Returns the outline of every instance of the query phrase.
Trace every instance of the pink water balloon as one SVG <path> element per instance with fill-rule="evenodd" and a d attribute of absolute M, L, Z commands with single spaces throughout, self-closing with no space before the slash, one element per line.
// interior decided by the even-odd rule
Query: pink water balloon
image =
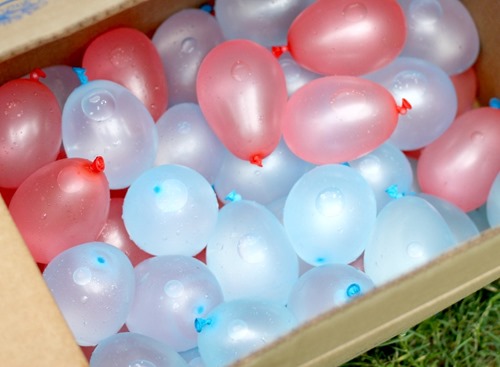
<path fill-rule="evenodd" d="M 268 50 L 254 42 L 246 40 L 232 40 L 223 42 L 207 54 L 200 67 L 197 79 L 197 93 L 199 104 L 208 122 L 221 141 L 233 154 L 242 159 L 258 164 L 277 147 L 281 134 L 281 121 L 287 100 L 287 92 L 284 74 L 278 62 Z"/>
<path fill-rule="evenodd" d="M 417 171 L 418 180 L 423 192 L 437 196 L 447 200 L 459 207 L 466 212 L 476 209 L 486 202 L 489 191 L 496 176 L 500 170 L 500 146 L 498 142 L 500 138 L 500 110 L 489 107 L 483 107 L 466 112 L 459 116 L 441 137 L 423 149 L 418 162 Z"/>
<path fill-rule="evenodd" d="M 113 81 L 129 89 L 137 98 L 143 102 L 155 121 L 163 114 L 168 104 L 168 94 L 167 83 L 159 53 L 150 39 L 144 34 L 138 30 L 130 28 L 118 28 L 103 33 L 92 41 L 85 51 L 81 65 L 86 69 L 86 74 L 90 80 L 103 79 Z"/>
<path fill-rule="evenodd" d="M 303 11 L 291 24 L 288 35 L 288 44 L 287 48 L 299 64 L 306 68 L 321 74 L 332 75 L 361 75 L 380 68 L 386 65 L 401 53 L 406 39 L 406 24 L 403 12 L 397 1 L 393 0 L 341 0 L 337 1 L 323 0 L 318 0 Z"/>
<path fill-rule="evenodd" d="M 330 76 L 313 80 L 294 93 L 288 102 L 283 120 L 283 136 L 290 150 L 302 159 L 315 164 L 321 164 L 340 163 L 357 158 L 374 150 L 388 139 L 396 127 L 398 119 L 398 113 L 405 113 L 411 106 L 405 99 L 399 107 L 390 93 L 384 88 L 378 84 L 361 78 L 350 76 Z"/>
<path fill-rule="evenodd" d="M 11 215 L 36 262 L 46 264 L 53 258 L 61 252 L 72 247 L 85 242 L 95 241 L 105 223 L 109 208 L 109 185 L 104 172 L 104 162 L 102 157 L 97 157 L 93 162 L 80 158 L 70 158 L 58 160 L 42 167 L 27 178 L 19 187 L 12 198 L 9 207 Z"/>
<path fill-rule="evenodd" d="M 31 73 L 30 79 L 20 79 L 9 81 L 0 87 L 0 187 L 9 188 L 16 188 L 32 173 L 49 162 L 55 161 L 61 147 L 61 110 L 54 94 L 44 85 L 39 81 L 39 77 L 44 76 L 44 72 L 38 69 Z"/>
<path fill-rule="evenodd" d="M 454 86 L 457 96 L 457 116 L 467 111 L 472 109 L 476 100 L 478 88 L 478 81 L 476 73 L 474 67 L 470 67 L 465 71 L 461 73 L 450 76 L 450 78 Z"/>

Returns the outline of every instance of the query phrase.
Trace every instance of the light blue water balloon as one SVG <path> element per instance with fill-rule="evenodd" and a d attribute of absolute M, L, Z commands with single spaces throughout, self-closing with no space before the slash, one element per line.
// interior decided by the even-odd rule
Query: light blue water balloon
<path fill-rule="evenodd" d="M 287 88 L 288 96 L 290 96 L 297 90 L 309 82 L 321 76 L 321 75 L 308 70 L 299 65 L 292 57 L 289 53 L 284 53 L 278 60 L 281 67 L 285 76 L 286 84 Z"/>
<path fill-rule="evenodd" d="M 405 196 L 386 205 L 378 215 L 372 238 L 366 247 L 364 255 L 364 265 L 366 274 L 370 277 L 377 286 L 383 284 L 411 271 L 427 263 L 441 254 L 455 246 L 456 241 L 446 222 L 436 209 L 424 199 L 412 196 Z"/>
<path fill-rule="evenodd" d="M 93 352 L 90 359 L 90 367 L 188 367 L 188 365 L 177 352 L 168 345 L 156 339 L 136 333 L 130 332 L 123 332 L 111 336 L 99 343 Z"/>
<path fill-rule="evenodd" d="M 132 264 L 126 255 L 122 251 L 111 245 L 101 242 L 89 242 L 69 249 L 56 256 L 47 266 L 43 273 L 43 277 L 77 342 L 80 346 L 94 346 L 102 340 L 116 333 L 124 324 L 131 305 L 135 287 L 135 281 Z"/>
<path fill-rule="evenodd" d="M 156 122 L 159 138 L 158 150 L 155 165 L 170 164 L 177 164 L 186 166 L 192 168 L 202 175 L 211 183 L 213 183 L 221 165 L 226 149 L 211 129 L 203 115 L 199 106 L 194 103 L 181 103 L 170 107 Z"/>
<path fill-rule="evenodd" d="M 474 210 L 467 212 L 467 214 L 475 224 L 479 231 L 481 232 L 491 228 L 491 227 L 488 220 L 487 213 L 487 203 L 486 203 Z"/>
<path fill-rule="evenodd" d="M 162 165 L 149 169 L 136 179 L 128 190 L 124 199 L 123 218 L 125 226 L 132 240 L 143 250 L 154 255 L 163 255 L 176 254 L 194 256 L 204 248 L 214 228 L 218 213 L 218 204 L 214 191 L 206 179 L 193 169 L 179 165 Z"/>
<path fill-rule="evenodd" d="M 156 157 L 158 140 L 156 126 L 149 112 L 140 100 L 124 87 L 111 81 L 101 80 L 96 80 L 81 85 L 70 94 L 63 109 L 62 120 L 62 137 L 64 148 L 68 157 L 79 157 L 94 160 L 96 156 L 102 156 L 106 164 L 105 173 L 108 179 L 111 189 L 120 189 L 128 187 L 142 172 L 153 166 Z"/>
<path fill-rule="evenodd" d="M 313 265 L 320 265 L 330 263 L 342 263 L 347 264 L 357 259 L 363 251 L 370 237 L 376 219 L 376 203 L 373 191 L 365 179 L 353 168 L 338 164 L 319 166 L 308 172 L 299 179 L 291 190 L 286 201 L 283 214 L 284 226 L 297 253 L 303 260 Z"/>
<path fill-rule="evenodd" d="M 496 177 L 493 183 L 488 196 L 486 204 L 486 211 L 488 222 L 491 227 L 495 227 L 500 226 L 500 172 Z"/>
<path fill-rule="evenodd" d="M 293 313 L 299 323 L 303 323 L 312 319 L 326 312 L 343 305 L 349 302 L 353 299 L 367 293 L 374 288 L 374 284 L 370 278 L 364 273 L 349 265 L 341 264 L 327 264 L 310 269 L 301 276 L 291 291 L 287 305 L 288 309 Z"/>
<path fill-rule="evenodd" d="M 136 283 L 135 296 L 126 323 L 129 330 L 157 339 L 169 345 L 177 351 L 186 351 L 195 347 L 197 342 L 197 335 L 193 327 L 194 320 L 198 317 L 204 317 L 216 306 L 223 301 L 222 291 L 215 277 L 201 261 L 188 256 L 167 255 L 148 259 L 136 266 L 135 271 Z"/>
<path fill-rule="evenodd" d="M 217 367 L 226 366 L 258 350 L 291 331 L 296 325 L 296 321 L 292 314 L 284 305 L 268 302 L 246 299 L 244 300 L 236 300 L 222 303 L 203 319 L 197 319 L 195 326 L 198 331 L 198 345 L 199 351 L 207 367 Z"/>
<path fill-rule="evenodd" d="M 226 301 L 241 298 L 259 298 L 285 304 L 289 293 L 293 285 L 299 276 L 298 259 L 281 224 L 271 212 L 263 206 L 252 201 L 240 200 L 225 205 L 220 211 L 218 222 L 214 232 L 208 243 L 206 251 L 207 264 L 219 281 Z"/>

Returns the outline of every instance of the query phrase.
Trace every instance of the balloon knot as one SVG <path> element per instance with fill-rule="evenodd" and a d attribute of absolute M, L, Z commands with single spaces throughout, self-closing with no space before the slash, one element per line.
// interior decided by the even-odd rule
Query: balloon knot
<path fill-rule="evenodd" d="M 36 68 L 30 73 L 29 78 L 30 76 L 30 80 L 39 81 L 39 78 L 44 78 L 46 77 L 46 73 L 40 68 Z"/>
<path fill-rule="evenodd" d="M 88 83 L 88 78 L 85 74 L 87 69 L 78 67 L 72 67 L 73 71 L 76 73 L 79 80 L 81 84 L 85 84 Z"/>
<path fill-rule="evenodd" d="M 242 200 L 242 196 L 234 190 L 233 190 L 223 199 L 227 200 L 225 201 L 234 202 Z"/>
<path fill-rule="evenodd" d="M 214 7 L 209 3 L 205 3 L 200 6 L 200 9 L 212 15 L 215 15 Z"/>
<path fill-rule="evenodd" d="M 211 319 L 195 318 L 194 322 L 194 326 L 197 332 L 200 333 L 203 329 L 206 326 L 211 325 L 212 321 Z"/>
<path fill-rule="evenodd" d="M 385 191 L 391 198 L 395 199 L 399 199 L 405 196 L 405 194 L 399 191 L 397 184 L 392 184 L 394 185 L 390 185 Z"/>
<path fill-rule="evenodd" d="M 407 110 L 412 109 L 412 106 L 404 97 L 400 106 L 396 106 L 397 108 L 397 112 L 402 115 L 404 115 L 409 111 Z"/>
<path fill-rule="evenodd" d="M 262 158 L 263 157 L 259 154 L 256 154 L 251 157 L 249 161 L 250 161 L 251 164 L 254 164 L 260 167 L 263 167 Z"/>
<path fill-rule="evenodd" d="M 489 103 L 489 107 L 497 109 L 500 109 L 500 99 L 496 97 L 494 97 L 490 99 Z"/>
<path fill-rule="evenodd" d="M 90 170 L 95 173 L 99 173 L 104 171 L 105 167 L 105 165 L 104 158 L 101 156 L 97 156 L 91 164 L 90 166 Z"/>
<path fill-rule="evenodd" d="M 349 298 L 351 298 L 359 295 L 361 291 L 361 289 L 360 285 L 356 283 L 352 283 L 347 287 L 346 294 Z"/>
<path fill-rule="evenodd" d="M 349 163 L 349 161 L 348 163 L 347 161 L 339 164 L 349 167 L 351 167 Z"/>
<path fill-rule="evenodd" d="M 275 57 L 278 58 L 284 53 L 288 51 L 288 46 L 272 46 L 272 52 Z"/>

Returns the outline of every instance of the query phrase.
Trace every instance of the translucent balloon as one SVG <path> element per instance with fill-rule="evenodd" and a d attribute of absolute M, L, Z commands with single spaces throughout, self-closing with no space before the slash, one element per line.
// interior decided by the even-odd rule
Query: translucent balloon
<path fill-rule="evenodd" d="M 198 105 L 193 103 L 181 103 L 171 107 L 161 116 L 156 125 L 158 130 L 159 139 L 158 150 L 155 165 L 170 164 L 177 164 L 184 165 L 193 169 L 200 173 L 211 183 L 213 183 L 222 163 L 223 157 L 226 151 L 223 145 L 215 135 L 205 119 Z"/>
<path fill-rule="evenodd" d="M 419 193 L 417 196 L 424 199 L 432 205 L 441 215 L 448 225 L 452 233 L 457 244 L 460 244 L 478 235 L 479 231 L 474 223 L 464 211 L 453 204 L 445 200 L 429 194 Z"/>
<path fill-rule="evenodd" d="M 204 319 L 198 319 L 195 325 L 198 331 L 198 345 L 199 351 L 207 367 L 226 366 L 258 350 L 291 331 L 296 325 L 296 321 L 291 313 L 285 306 L 269 302 L 250 300 L 236 300 L 229 302 L 224 302 L 217 307 Z"/>
<path fill-rule="evenodd" d="M 118 248 L 127 255 L 133 266 L 134 266 L 146 259 L 151 257 L 151 255 L 143 251 L 131 240 L 123 222 L 122 216 L 123 210 L 123 204 L 124 200 L 121 198 L 111 198 L 108 217 L 104 226 L 97 239 L 99 241 L 110 244 Z"/>
<path fill-rule="evenodd" d="M 168 83 L 169 93 L 169 106 L 185 102 L 197 102 L 196 89 L 196 78 L 201 62 L 209 51 L 224 40 L 220 27 L 214 17 L 201 9 L 184 9 L 177 12 L 165 20 L 156 30 L 152 38 L 154 44 L 160 55 Z"/>
<path fill-rule="evenodd" d="M 461 1 L 453 0 L 399 0 L 407 21 L 407 40 L 401 55 L 424 59 L 440 67 L 450 75 L 461 73 L 473 65 L 478 55 L 480 46 L 477 28 L 470 14 Z"/>
<path fill-rule="evenodd" d="M 457 102 L 458 106 L 457 111 L 457 116 L 473 108 L 476 101 L 477 94 L 478 88 L 478 81 L 476 73 L 474 67 L 470 67 L 465 71 L 459 74 L 451 75 L 450 77 L 455 89 L 457 96 Z"/>
<path fill-rule="evenodd" d="M 221 167 L 214 184 L 214 188 L 218 195 L 221 201 L 226 202 L 232 201 L 227 197 L 231 192 L 235 191 L 245 199 L 254 201 L 265 204 L 287 195 L 294 183 L 306 172 L 313 168 L 313 165 L 300 159 L 291 152 L 282 140 L 280 143 L 274 151 L 267 157 L 263 161 L 262 167 L 251 165 L 248 161 L 244 161 L 236 157 L 230 152 L 226 153 Z"/>
<path fill-rule="evenodd" d="M 302 12 L 291 24 L 288 35 L 288 50 L 297 62 L 304 67 L 320 74 L 333 75 L 353 75 L 358 76 L 378 69 L 386 65 L 399 55 L 403 48 L 406 38 L 406 24 L 403 12 L 396 0 L 362 0 L 358 1 L 346 0 L 337 1 L 323 0 L 318 0 Z"/>
<path fill-rule="evenodd" d="M 410 187 L 413 180 L 413 172 L 410 164 L 404 153 L 392 144 L 387 142 L 373 151 L 355 160 L 349 162 L 349 165 L 360 173 L 370 185 L 374 191 L 378 212 L 390 201 L 394 199 L 399 195 L 404 195 L 411 191 Z M 391 195 L 390 189 L 396 190 L 396 195 Z"/>
<path fill-rule="evenodd" d="M 309 82 L 322 76 L 310 71 L 302 67 L 291 57 L 289 53 L 285 53 L 278 60 L 283 70 L 285 77 L 288 95 L 290 96 L 301 87 Z"/>
<path fill-rule="evenodd" d="M 304 323 L 328 311 L 335 309 L 368 292 L 374 288 L 374 284 L 368 276 L 350 265 L 340 264 L 328 264 L 313 268 L 302 275 L 291 291 L 287 305 L 287 307 L 296 318 L 299 323 Z"/>
<path fill-rule="evenodd" d="M 457 99 L 455 89 L 448 75 L 441 69 L 427 61 L 415 58 L 405 57 L 399 57 L 382 69 L 363 77 L 380 84 L 388 90 L 398 102 L 401 98 L 405 98 L 411 103 L 412 109 L 406 114 L 400 117 L 398 124 L 389 141 L 402 150 L 415 150 L 424 147 L 440 136 L 452 123 L 457 111 Z"/>
<path fill-rule="evenodd" d="M 396 128 L 398 117 L 398 108 L 392 96 L 381 86 L 368 80 L 355 77 L 344 76 L 321 77 L 308 83 L 292 95 L 287 105 L 283 120 L 283 136 L 290 150 L 302 159 L 317 164 L 341 163 L 346 161 L 355 159 L 375 149 L 387 140 Z"/>
<path fill-rule="evenodd" d="M 105 339 L 98 344 L 90 359 L 90 367 L 185 367 L 189 366 L 176 351 L 166 344 L 160 341 L 141 334 L 129 332 L 125 332 L 116 334 Z"/>
<path fill-rule="evenodd" d="M 258 164 L 275 149 L 279 142 L 281 134 L 281 122 L 287 99 L 286 83 L 283 72 L 277 60 L 268 50 L 254 42 L 246 40 L 234 40 L 223 42 L 210 51 L 201 64 L 197 79 L 197 95 L 200 106 L 208 122 L 221 141 L 233 154 L 242 159 Z"/>
<path fill-rule="evenodd" d="M 19 79 L 10 81 L 0 86 L 0 187 L 11 188 L 16 188 L 32 173 L 46 164 L 55 160 L 59 152 L 61 144 L 61 110 L 53 93 L 38 80 L 44 73 L 40 70 L 35 70 L 31 75 L 31 79 Z"/>
<path fill-rule="evenodd" d="M 102 157 L 98 157 L 92 162 L 85 159 L 75 158 L 62 159 L 48 164 L 33 173 L 22 183 L 13 196 L 9 206 L 10 213 L 36 262 L 46 264 L 59 253 L 84 242 L 95 241 L 104 225 L 108 216 L 110 196 L 108 182 L 103 172 L 104 164 Z"/>
<path fill-rule="evenodd" d="M 218 213 L 218 204 L 214 191 L 208 182 L 197 172 L 187 167 L 178 165 L 161 165 L 144 172 L 129 188 L 125 197 L 123 211 L 123 220 L 131 239 L 143 250 L 154 255 L 171 255 L 175 254 L 193 256 L 200 252 L 205 246 L 209 237 L 214 229 Z"/>
<path fill-rule="evenodd" d="M 104 32 L 93 40 L 87 47 L 83 56 L 82 65 L 86 70 L 86 74 L 90 80 L 104 79 L 120 84 L 132 92 L 145 106 L 155 121 L 164 113 L 168 104 L 168 95 L 167 80 L 163 70 L 162 62 L 159 54 L 152 41 L 143 33 L 137 29 L 121 27 Z"/>
<path fill-rule="evenodd" d="M 270 46 L 286 43 L 288 30 L 293 21 L 309 4 L 310 0 L 282 0 L 278 1 L 258 0 L 249 1 L 245 0 L 217 0 L 215 3 L 215 16 L 221 27 L 225 37 L 228 39 L 248 39 L 258 43 L 264 46 Z"/>
<path fill-rule="evenodd" d="M 61 109 L 62 109 L 68 97 L 74 89 L 78 87 L 80 83 L 78 76 L 73 70 L 73 68 L 67 65 L 54 65 L 42 69 L 46 76 L 45 78 L 40 79 L 40 82 L 48 87 L 53 92 L 59 103 Z"/>
<path fill-rule="evenodd" d="M 496 177 L 490 189 L 487 200 L 486 205 L 486 210 L 488 222 L 491 227 L 495 227 L 500 226 L 500 172 Z"/>
<path fill-rule="evenodd" d="M 370 238 L 376 218 L 376 203 L 373 191 L 365 179 L 355 169 L 342 165 L 323 165 L 315 168 L 302 176 L 290 191 L 284 207 L 284 226 L 297 253 L 302 259 L 313 265 L 320 265 L 330 263 L 342 263 L 347 264 L 359 257 Z"/>
<path fill-rule="evenodd" d="M 242 200 L 227 204 L 220 211 L 219 217 L 216 228 L 207 245 L 206 256 L 208 266 L 218 279 L 226 301 L 242 298 L 254 298 L 263 299 L 285 304 L 289 293 L 294 283 L 299 278 L 297 257 L 281 224 L 264 206 L 250 201 Z"/>
<path fill-rule="evenodd" d="M 86 83 L 77 88 L 69 97 L 63 110 L 62 125 L 62 136 L 64 147 L 68 157 L 80 157 L 91 159 L 97 155 L 103 156 L 107 166 L 106 173 L 111 189 L 121 189 L 127 187 L 145 170 L 153 166 L 157 151 L 158 138 L 155 124 L 150 114 L 139 100 L 126 88 L 113 82 L 104 80 L 98 80 Z"/>
<path fill-rule="evenodd" d="M 196 318 L 205 316 L 216 306 L 223 301 L 222 291 L 216 278 L 203 263 L 189 256 L 158 256 L 144 261 L 135 268 L 136 283 L 135 296 L 126 323 L 129 330 L 157 339 L 169 345 L 177 351 L 186 351 L 197 346 L 197 333 L 193 326 Z"/>
<path fill-rule="evenodd" d="M 43 277 L 65 319 L 69 326 L 78 344 L 85 346 L 95 345 L 104 339 L 116 333 L 125 322 L 134 295 L 135 279 L 132 265 L 124 253 L 111 245 L 99 242 L 90 242 L 76 246 L 61 253 L 50 262 L 43 273 Z"/>
<path fill-rule="evenodd" d="M 500 110 L 488 107 L 484 107 L 468 111 L 458 117 L 443 135 L 423 150 L 418 163 L 417 172 L 418 179 L 423 192 L 443 198 L 451 202 L 467 212 L 477 208 L 485 203 L 492 184 L 500 169 L 500 146 L 498 142 L 500 138 Z"/>
<path fill-rule="evenodd" d="M 367 245 L 364 255 L 364 265 L 366 274 L 370 277 L 377 286 L 384 284 L 425 264 L 454 246 L 456 242 L 451 231 L 443 218 L 432 205 L 422 198 L 410 196 L 406 196 L 387 204 L 378 215 L 374 231 L 371 240 Z"/>

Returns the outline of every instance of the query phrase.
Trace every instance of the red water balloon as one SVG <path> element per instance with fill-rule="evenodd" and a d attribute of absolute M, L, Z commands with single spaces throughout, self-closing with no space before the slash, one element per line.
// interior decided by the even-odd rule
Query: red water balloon
<path fill-rule="evenodd" d="M 117 83 L 129 89 L 147 108 L 155 121 L 165 112 L 168 104 L 168 94 L 167 83 L 159 53 L 150 39 L 144 34 L 138 30 L 130 28 L 118 28 L 101 34 L 90 43 L 84 53 L 82 65 L 86 70 L 86 74 L 89 80 L 106 79 Z"/>
<path fill-rule="evenodd" d="M 456 205 L 466 212 L 476 209 L 485 203 L 490 189 L 494 180 L 500 169 L 500 114 L 500 110 L 488 107 L 483 107 L 465 112 L 456 119 L 448 130 L 439 138 L 422 150 L 417 167 L 417 173 L 418 181 L 423 192 L 434 195 L 447 200 Z"/>
<path fill-rule="evenodd" d="M 104 163 L 101 157 L 97 157 L 93 162 L 79 158 L 69 158 L 60 160 L 47 164 L 28 177 L 19 187 L 12 198 L 9 207 L 11 215 L 36 262 L 46 264 L 54 257 L 62 251 L 79 244 L 96 240 L 105 223 L 108 214 L 110 197 L 109 185 L 104 173 Z"/>
<path fill-rule="evenodd" d="M 378 69 L 388 64 L 401 53 L 406 39 L 406 23 L 403 11 L 396 0 L 318 0 L 303 11 L 294 21 L 290 27 L 288 35 L 288 44 L 287 48 L 297 62 L 306 68 L 318 73 L 328 75 L 362 75 Z"/>
<path fill-rule="evenodd" d="M 54 94 L 37 79 L 45 74 L 39 69 L 31 73 L 30 79 L 20 79 L 9 81 L 0 87 L 0 187 L 9 188 L 16 188 L 32 173 L 49 162 L 55 161 L 61 146 L 61 110 Z"/>
<path fill-rule="evenodd" d="M 197 93 L 199 104 L 205 117 L 217 136 L 228 149 L 239 158 L 258 164 L 277 147 L 281 134 L 281 121 L 287 100 L 287 94 L 285 78 L 282 70 L 276 58 L 265 48 L 252 41 L 244 40 L 233 40 L 223 42 L 210 51 L 201 64 L 197 79 Z"/>
<path fill-rule="evenodd" d="M 457 96 L 457 116 L 473 108 L 476 101 L 477 96 L 478 84 L 477 76 L 474 68 L 470 67 L 465 71 L 461 73 L 450 76 L 450 78 L 454 86 Z"/>

